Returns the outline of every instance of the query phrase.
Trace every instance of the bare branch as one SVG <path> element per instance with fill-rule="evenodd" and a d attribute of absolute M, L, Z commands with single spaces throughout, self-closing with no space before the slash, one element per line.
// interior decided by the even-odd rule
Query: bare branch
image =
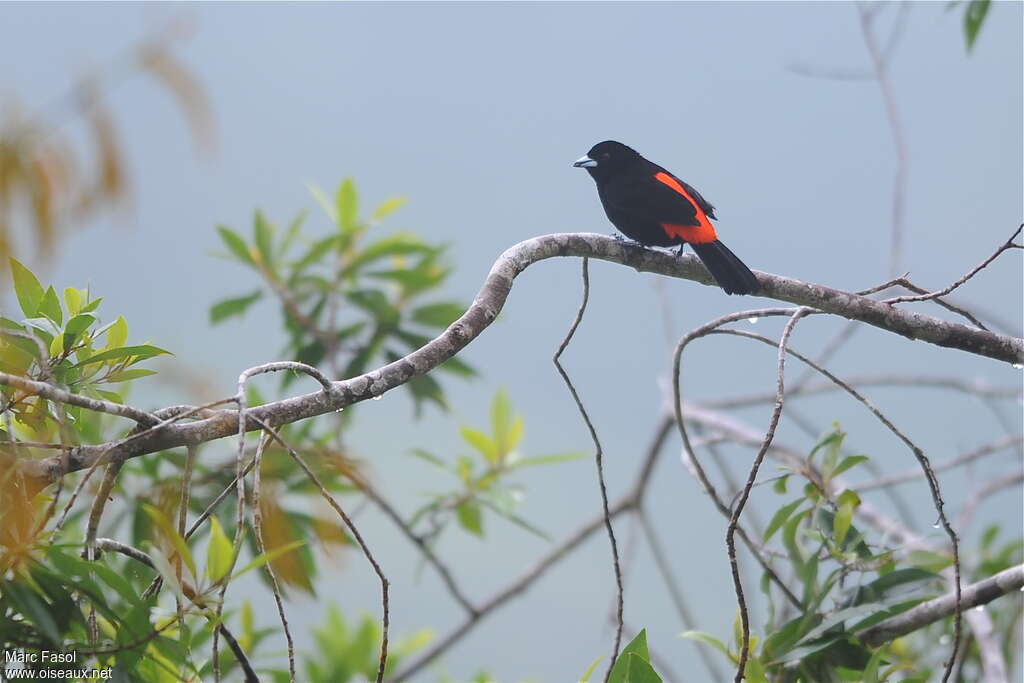
<path fill-rule="evenodd" d="M 969 452 L 939 464 L 932 467 L 934 472 L 938 472 L 948 470 L 1014 446 L 1020 446 L 1024 441 L 1024 435 L 1017 434 L 992 443 L 986 444 Z M 923 474 L 919 468 L 901 473 L 856 486 L 859 492 L 896 485 L 920 478 Z"/>
<path fill-rule="evenodd" d="M 860 634 L 860 639 L 869 646 L 876 647 L 952 615 L 956 612 L 957 596 L 955 592 L 924 602 L 905 612 L 885 620 L 871 627 Z M 976 583 L 963 587 L 960 597 L 960 606 L 965 610 L 986 604 L 1004 595 L 1019 591 L 1024 585 L 1024 565 L 1019 565 L 1003 571 Z"/>
<path fill-rule="evenodd" d="M 616 599 L 616 630 L 612 654 L 604 678 L 607 683 L 619 653 L 623 626 L 623 613 L 624 605 L 622 572 L 617 544 L 610 518 L 608 498 L 603 471 L 603 449 L 595 428 L 584 406 L 572 381 L 560 362 L 560 357 L 568 346 L 581 322 L 586 309 L 589 297 L 589 281 L 588 258 L 582 258 L 582 269 L 583 293 L 579 309 L 571 326 L 552 359 L 558 372 L 567 386 L 585 423 L 595 447 L 595 457 L 605 525 L 612 551 L 613 567 L 617 590 Z"/>
<path fill-rule="evenodd" d="M 1007 241 L 999 247 L 988 257 L 959 279 L 943 289 L 928 293 L 923 293 L 918 296 L 902 296 L 888 299 L 883 303 L 892 304 L 933 300 L 948 294 L 965 283 L 986 267 L 1005 251 L 1015 248 L 1021 248 L 1013 242 L 1024 228 L 1024 223 L 1015 230 L 1015 231 Z"/>
<path fill-rule="evenodd" d="M 710 285 L 714 280 L 694 255 L 678 256 L 623 243 L 603 235 L 583 233 L 545 235 L 527 240 L 507 250 L 495 263 L 476 299 L 464 315 L 438 337 L 407 356 L 358 377 L 332 382 L 330 390 L 282 400 L 251 408 L 245 429 L 256 430 L 260 421 L 285 424 L 334 411 L 389 391 L 429 371 L 457 353 L 487 328 L 500 311 L 516 276 L 531 264 L 551 257 L 568 256 L 590 257 L 626 265 L 643 272 L 654 272 Z M 1024 340 L 954 323 L 911 311 L 906 311 L 851 293 L 776 275 L 759 273 L 760 295 L 851 318 L 909 338 L 1013 363 L 1024 363 Z M 184 424 L 165 425 L 128 442 L 78 447 L 70 458 L 53 457 L 21 463 L 25 476 L 51 482 L 66 473 L 87 468 L 107 449 L 114 449 L 118 457 L 129 458 L 169 448 L 208 441 L 238 433 L 239 418 L 236 411 L 219 410 L 206 419 Z M 0 373 L 0 384 L 17 385 L 30 380 Z M 54 389 L 47 384 L 34 383 L 49 391 Z"/>

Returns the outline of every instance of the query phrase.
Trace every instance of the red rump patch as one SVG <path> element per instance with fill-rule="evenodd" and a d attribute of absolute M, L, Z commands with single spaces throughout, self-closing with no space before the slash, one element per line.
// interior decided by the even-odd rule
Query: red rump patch
<path fill-rule="evenodd" d="M 666 172 L 659 172 L 653 177 L 658 181 L 669 187 L 687 200 L 693 207 L 699 225 L 693 226 L 688 226 L 666 223 L 661 223 L 661 226 L 669 237 L 676 237 L 688 243 L 706 243 L 715 241 L 717 237 L 716 231 L 698 204 L 678 181 Z"/>

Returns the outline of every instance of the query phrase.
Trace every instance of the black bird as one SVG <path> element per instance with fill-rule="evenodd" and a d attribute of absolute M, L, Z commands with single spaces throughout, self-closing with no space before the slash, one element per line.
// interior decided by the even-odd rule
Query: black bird
<path fill-rule="evenodd" d="M 710 273 L 727 294 L 752 294 L 759 290 L 759 281 L 743 262 L 719 240 L 710 219 L 715 219 L 714 207 L 693 188 L 660 166 L 646 159 L 630 147 L 615 141 L 605 141 L 595 145 L 585 156 L 575 162 L 572 166 L 585 168 L 596 183 L 600 199 L 609 219 L 621 233 L 643 245 L 667 247 L 678 245 L 680 255 L 685 244 L 689 243 Z"/>

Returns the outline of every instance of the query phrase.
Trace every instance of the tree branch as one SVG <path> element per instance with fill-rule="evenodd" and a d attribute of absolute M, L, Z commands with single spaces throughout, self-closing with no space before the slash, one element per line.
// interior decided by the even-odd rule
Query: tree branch
<path fill-rule="evenodd" d="M 875 647 L 955 614 L 956 593 L 949 593 L 938 598 L 924 602 L 905 612 L 878 623 L 860 634 L 861 640 L 868 646 Z M 960 603 L 963 610 L 986 604 L 1002 596 L 1021 589 L 1024 585 L 1024 565 L 1017 565 L 976 583 L 963 587 Z"/>
<path fill-rule="evenodd" d="M 491 325 L 503 306 L 516 276 L 532 264 L 549 258 L 569 256 L 594 258 L 625 265 L 642 272 L 651 272 L 711 285 L 714 280 L 694 255 L 682 256 L 628 244 L 603 235 L 588 233 L 561 233 L 532 238 L 510 248 L 497 259 L 469 310 L 435 339 L 405 357 L 357 377 L 332 382 L 329 390 L 290 398 L 248 409 L 247 430 L 257 430 L 262 420 L 281 425 L 328 413 L 385 393 L 433 369 L 456 354 Z M 905 310 L 849 292 L 768 273 L 759 273 L 760 295 L 863 322 L 895 334 L 1015 364 L 1024 364 L 1024 340 Z M 87 468 L 106 450 L 114 458 L 129 458 L 161 450 L 196 444 L 237 434 L 239 422 L 237 411 L 219 409 L 208 418 L 188 423 L 159 425 L 123 444 L 83 445 L 66 455 L 21 463 L 25 476 L 49 483 L 70 472 Z M 31 382 L 43 397 L 68 403 L 70 394 L 45 383 Z M 29 380 L 9 375 L 0 375 L 0 384 L 19 386 Z M 132 419 L 145 420 L 140 410 Z"/>

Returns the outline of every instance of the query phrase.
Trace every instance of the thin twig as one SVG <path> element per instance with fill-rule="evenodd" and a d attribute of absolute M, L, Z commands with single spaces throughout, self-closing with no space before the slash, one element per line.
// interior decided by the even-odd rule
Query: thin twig
<path fill-rule="evenodd" d="M 433 551 L 429 543 L 421 536 L 415 533 L 402 518 L 394 507 L 387 501 L 371 486 L 366 482 L 362 482 L 357 485 L 370 500 L 374 502 L 385 514 L 420 551 L 423 555 L 424 559 L 435 568 L 452 597 L 462 606 L 467 613 L 474 614 L 478 611 L 477 607 L 466 597 L 457 583 L 450 569 Z"/>
<path fill-rule="evenodd" d="M 882 302 L 890 305 L 901 303 L 933 300 L 949 294 L 972 278 L 987 266 L 1005 251 L 1016 248 L 1022 248 L 1021 245 L 1015 244 L 1014 241 L 1024 228 L 1022 223 L 1014 232 L 1007 241 L 1000 246 L 988 257 L 963 276 L 943 289 L 915 296 L 902 296 L 889 299 Z"/>
<path fill-rule="evenodd" d="M 262 475 L 261 466 L 264 449 L 262 442 L 256 452 L 253 464 L 253 523 L 258 553 L 263 556 L 267 551 L 262 524 L 261 493 Z M 290 679 L 291 683 L 295 683 L 296 677 L 294 644 L 283 602 L 280 585 L 272 562 L 268 561 L 263 565 L 270 580 L 275 601 L 286 640 Z M 265 440 L 269 440 L 270 436 L 265 434 Z"/>
<path fill-rule="evenodd" d="M 783 408 L 785 398 L 784 373 L 788 339 L 798 321 L 808 313 L 809 309 L 799 308 L 790 318 L 785 327 L 778 343 L 777 392 L 775 404 L 768 426 L 749 473 L 747 482 L 732 512 L 726 534 L 726 541 L 733 580 L 739 606 L 742 632 L 742 638 L 737 671 L 734 679 L 735 683 L 741 683 L 745 675 L 746 664 L 749 654 L 749 639 L 750 635 L 749 618 L 737 561 L 734 538 L 739 520 L 757 476 L 758 470 L 772 442 Z"/>
<path fill-rule="evenodd" d="M 585 423 L 595 447 L 595 457 L 605 525 L 612 552 L 613 567 L 617 590 L 616 601 L 616 630 L 612 654 L 604 678 L 607 683 L 616 660 L 619 654 L 623 624 L 624 594 L 621 566 L 617 544 L 610 517 L 607 491 L 603 471 L 603 449 L 595 428 L 584 406 L 572 381 L 560 362 L 560 357 L 568 346 L 581 322 L 586 309 L 589 297 L 589 259 L 582 258 L 582 277 L 583 287 L 582 300 L 573 323 L 552 359 L 558 372 L 567 386 Z"/>
<path fill-rule="evenodd" d="M 960 595 L 961 573 L 958 537 L 945 515 L 944 504 L 937 478 L 929 460 L 921 448 L 912 441 L 883 413 L 855 389 L 833 374 L 805 356 L 789 348 L 787 352 L 813 368 L 841 387 L 848 393 L 860 402 L 881 421 L 884 426 L 901 440 L 913 453 L 924 473 L 938 516 L 938 522 L 943 528 L 950 540 L 953 559 L 955 593 Z M 961 636 L 961 614 L 959 608 L 954 615 L 954 629 L 953 650 L 949 659 L 946 663 L 943 683 L 945 683 L 951 673 Z M 716 330 L 707 333 L 712 334 L 728 334 L 750 338 L 772 345 L 775 343 L 760 335 L 741 330 Z"/>
<path fill-rule="evenodd" d="M 354 538 L 376 574 L 381 585 L 382 607 L 382 638 L 378 670 L 376 679 L 377 683 L 382 683 L 387 661 L 390 617 L 389 598 L 389 582 L 381 567 L 370 550 L 363 537 L 348 515 L 296 450 L 270 425 L 263 423 L 263 429 L 286 450 L 299 465 L 318 489 L 321 495 L 325 500 L 337 513 Z"/>
<path fill-rule="evenodd" d="M 955 468 L 991 454 L 997 453 L 1012 446 L 1020 446 L 1024 441 L 1024 435 L 1017 434 L 992 443 L 986 444 L 954 458 L 933 466 L 933 471 L 937 473 Z M 858 492 L 897 485 L 917 479 L 923 476 L 923 472 L 918 468 L 862 484 L 857 485 Z"/>
<path fill-rule="evenodd" d="M 96 547 L 104 551 L 116 552 L 124 555 L 151 568 L 155 568 L 152 558 L 146 553 L 132 546 L 107 538 L 96 538 Z M 247 657 L 237 640 L 221 621 L 218 625 L 218 629 L 229 645 L 245 675 L 245 683 L 259 683 L 259 679 Z M 185 594 L 191 599 L 195 599 L 195 593 L 193 589 L 192 595 Z"/>

